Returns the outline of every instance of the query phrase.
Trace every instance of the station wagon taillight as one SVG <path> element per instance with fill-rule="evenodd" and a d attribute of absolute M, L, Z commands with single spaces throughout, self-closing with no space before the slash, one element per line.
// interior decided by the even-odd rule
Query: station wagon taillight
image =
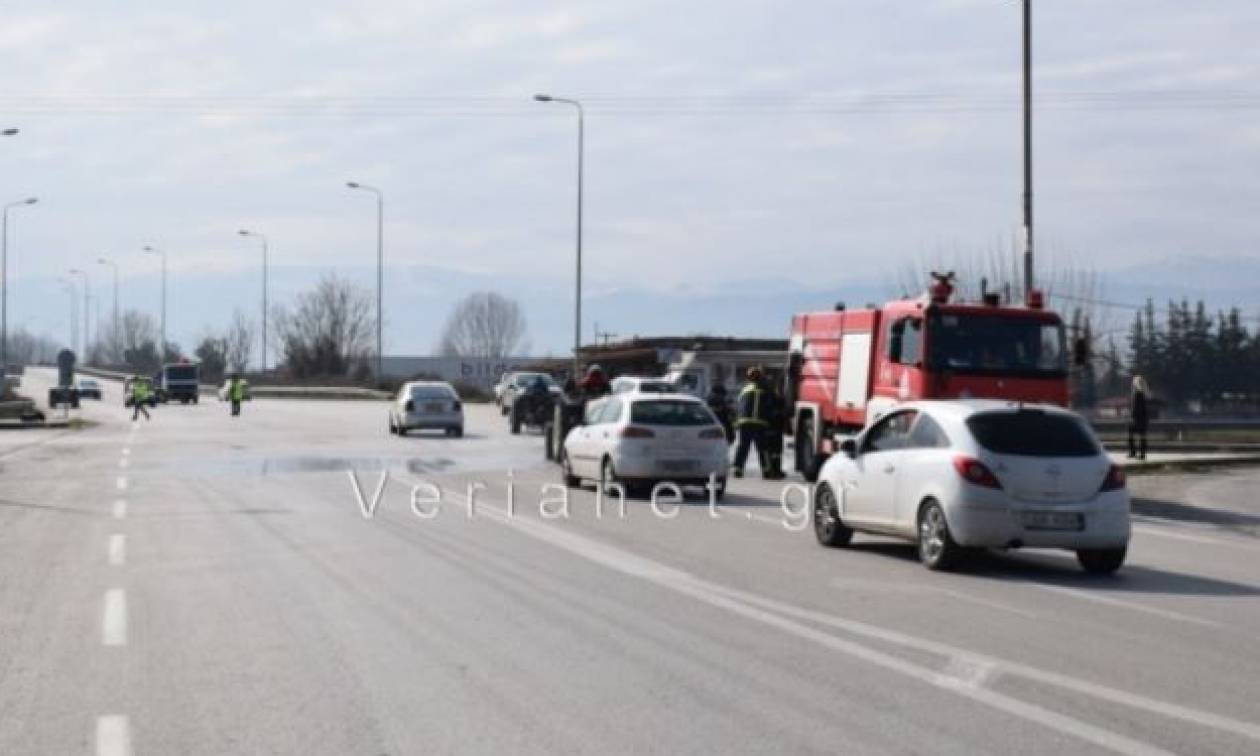
<path fill-rule="evenodd" d="M 700 432 L 699 437 L 702 439 L 725 439 L 726 437 L 725 431 L 722 428 L 718 427 L 716 428 L 709 428 Z"/>
<path fill-rule="evenodd" d="M 636 426 L 626 426 L 621 432 L 621 437 L 626 438 L 651 438 L 655 437 L 655 433 L 651 430 L 647 428 Z"/>
<path fill-rule="evenodd" d="M 1001 489 L 1002 487 L 1000 482 L 988 467 L 978 460 L 964 455 L 957 455 L 953 461 L 954 467 L 960 476 L 969 483 L 986 488 Z"/>

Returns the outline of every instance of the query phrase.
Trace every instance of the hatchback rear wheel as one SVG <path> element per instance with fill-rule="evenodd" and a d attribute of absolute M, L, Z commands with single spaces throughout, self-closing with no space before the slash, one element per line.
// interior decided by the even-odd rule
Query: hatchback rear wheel
<path fill-rule="evenodd" d="M 1084 570 L 1090 574 L 1105 575 L 1113 574 L 1121 567 L 1125 559 L 1127 551 L 1126 546 L 1115 549 L 1083 549 L 1076 552 L 1078 560 Z"/>
<path fill-rule="evenodd" d="M 918 549 L 921 562 L 930 570 L 947 570 L 956 564 L 962 556 L 963 549 L 955 542 L 950 533 L 944 511 L 936 500 L 928 500 L 923 506 L 920 514 L 918 534 Z"/>

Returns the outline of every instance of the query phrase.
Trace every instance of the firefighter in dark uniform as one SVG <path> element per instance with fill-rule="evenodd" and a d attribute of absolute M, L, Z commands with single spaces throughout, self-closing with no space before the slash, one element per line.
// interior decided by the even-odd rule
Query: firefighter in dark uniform
<path fill-rule="evenodd" d="M 782 468 L 783 443 L 786 406 L 784 399 L 773 384 L 768 378 L 763 378 L 763 388 L 767 405 L 766 413 L 768 424 L 764 438 L 765 455 L 761 458 L 764 479 L 769 480 L 780 480 L 785 477 Z"/>
<path fill-rule="evenodd" d="M 751 446 L 755 445 L 760 460 L 767 457 L 766 440 L 769 427 L 769 405 L 762 381 L 762 371 L 756 367 L 749 369 L 747 376 L 748 381 L 741 390 L 737 399 L 737 412 L 736 427 L 738 435 L 733 474 L 737 478 L 743 477 L 744 469 Z M 767 471 L 763 465 L 763 474 Z"/>

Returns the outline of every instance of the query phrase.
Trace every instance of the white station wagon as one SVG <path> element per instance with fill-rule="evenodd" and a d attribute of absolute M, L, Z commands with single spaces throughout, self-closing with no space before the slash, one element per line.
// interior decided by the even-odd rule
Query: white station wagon
<path fill-rule="evenodd" d="M 669 482 L 682 486 L 705 486 L 713 477 L 716 487 L 714 495 L 719 498 L 724 494 L 728 469 L 728 446 L 724 430 L 708 407 L 698 399 L 684 394 L 624 393 L 611 395 L 588 404 L 583 424 L 571 430 L 564 442 L 561 461 L 566 485 L 576 487 L 585 479 L 595 480 L 606 489 L 612 483 L 621 483 L 629 496 L 648 493 L 656 483 Z"/>
<path fill-rule="evenodd" d="M 817 539 L 826 546 L 846 546 L 856 530 L 916 540 L 921 560 L 929 569 L 947 569 L 970 547 L 1073 549 L 1086 572 L 1105 574 L 1116 571 L 1124 561 L 1130 536 L 1130 499 L 1122 469 L 1112 462 L 1087 424 L 1072 412 L 1048 405 L 1022 405 L 990 400 L 908 402 L 890 411 L 856 437 L 842 442 L 841 451 L 824 464 L 814 498 L 814 525 Z"/>

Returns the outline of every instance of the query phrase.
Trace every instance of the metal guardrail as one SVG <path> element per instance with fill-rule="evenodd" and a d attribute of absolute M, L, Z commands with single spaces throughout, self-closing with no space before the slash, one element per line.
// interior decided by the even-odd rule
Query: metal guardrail
<path fill-rule="evenodd" d="M 1159 419 L 1151 421 L 1148 426 L 1148 436 L 1183 441 L 1190 439 L 1195 432 L 1221 431 L 1256 431 L 1260 436 L 1260 419 L 1222 418 L 1185 418 L 1183 419 Z M 1127 433 L 1129 422 L 1128 418 L 1091 419 L 1091 426 L 1101 435 L 1123 435 Z"/>

